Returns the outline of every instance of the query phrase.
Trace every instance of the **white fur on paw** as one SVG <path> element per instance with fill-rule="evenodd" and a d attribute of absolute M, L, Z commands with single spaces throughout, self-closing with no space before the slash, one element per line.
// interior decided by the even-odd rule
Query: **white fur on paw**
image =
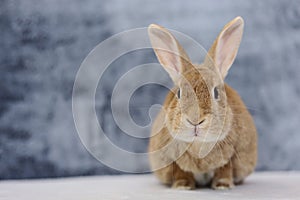
<path fill-rule="evenodd" d="M 190 186 L 175 186 L 177 187 L 172 187 L 179 190 L 190 190 L 194 189 Z"/>
<path fill-rule="evenodd" d="M 183 180 L 177 180 L 173 183 L 172 188 L 178 189 L 181 190 L 191 190 L 195 188 L 195 184 L 190 182 L 190 181 L 182 179 Z"/>
<path fill-rule="evenodd" d="M 225 190 L 234 188 L 234 185 L 232 180 L 225 178 L 224 179 L 220 179 L 216 181 L 213 182 L 212 187 L 213 189 L 220 190 Z"/>

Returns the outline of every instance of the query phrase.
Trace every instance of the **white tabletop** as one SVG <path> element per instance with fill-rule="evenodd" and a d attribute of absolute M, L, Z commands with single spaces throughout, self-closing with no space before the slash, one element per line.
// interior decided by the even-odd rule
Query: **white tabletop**
<path fill-rule="evenodd" d="M 134 200 L 160 199 L 164 200 L 173 199 L 178 199 L 182 200 L 191 199 L 242 199 L 300 199 L 300 172 L 257 172 L 246 179 L 244 185 L 238 186 L 231 190 L 217 191 L 210 189 L 199 189 L 192 191 L 185 191 L 172 189 L 160 184 L 152 174 L 142 175 L 99 176 L 70 178 L 50 179 L 0 181 L 0 199 L 7 200 L 13 199 L 20 200 L 31 200 L 36 199 L 41 200 L 55 199 L 74 200 L 78 199 L 91 200 L 102 200 L 119 199 L 123 200 L 127 199 Z"/>

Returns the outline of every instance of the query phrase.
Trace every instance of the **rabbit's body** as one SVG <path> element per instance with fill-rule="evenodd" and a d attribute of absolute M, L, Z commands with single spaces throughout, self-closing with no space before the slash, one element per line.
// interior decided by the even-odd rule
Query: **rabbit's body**
<path fill-rule="evenodd" d="M 162 109 L 153 124 L 149 147 L 150 163 L 156 175 L 162 182 L 176 188 L 193 189 L 197 185 L 205 185 L 209 183 L 215 189 L 231 188 L 236 184 L 241 183 L 255 168 L 257 156 L 257 135 L 255 126 L 252 118 L 237 92 L 227 85 L 223 81 L 236 55 L 243 28 L 243 22 L 242 18 L 236 18 L 225 27 L 211 48 L 203 64 L 197 65 L 190 62 L 188 57 L 175 38 L 165 29 L 156 25 L 149 26 L 149 33 L 152 44 L 159 61 L 169 73 L 174 82 L 175 86 L 167 96 Z"/>
<path fill-rule="evenodd" d="M 216 171 L 222 170 L 222 167 L 229 163 L 232 172 L 232 176 L 234 183 L 238 184 L 255 169 L 257 155 L 256 138 L 256 130 L 252 118 L 238 94 L 229 86 L 225 84 L 225 88 L 227 96 L 228 105 L 231 105 L 232 114 L 239 117 L 233 117 L 230 131 L 224 139 L 216 143 L 208 155 L 203 158 L 200 158 L 192 152 L 198 152 L 197 147 L 202 144 L 197 143 L 193 143 L 186 150 L 186 144 L 179 145 L 180 143 L 169 148 L 166 154 L 162 153 L 162 160 L 150 156 L 150 163 L 154 169 L 159 166 L 164 162 L 165 156 L 168 156 L 175 161 L 166 167 L 165 167 L 154 172 L 161 181 L 166 184 L 174 184 L 174 180 L 176 176 L 191 179 L 192 184 L 186 183 L 187 188 L 193 188 L 195 182 L 199 185 L 208 185 L 213 179 Z M 163 128 L 158 134 L 154 132 L 154 136 L 151 136 L 149 147 L 149 153 L 160 149 L 167 145 L 173 138 L 168 131 L 167 128 Z M 159 127 L 163 126 L 164 111 L 162 109 L 153 124 L 153 129 L 155 130 Z M 164 109 L 167 110 L 169 106 L 172 106 L 172 101 L 176 101 L 176 97 L 172 91 L 167 96 L 166 100 L 164 103 Z M 182 152 L 177 148 L 181 148 L 185 151 L 182 155 L 178 155 Z M 229 179 L 228 186 L 230 187 L 234 186 Z M 217 183 L 215 183 L 213 187 L 217 187 Z M 226 183 L 225 184 L 220 186 L 226 187 Z M 225 172 L 224 176 L 228 176 Z M 175 187 L 178 185 L 172 185 Z"/>

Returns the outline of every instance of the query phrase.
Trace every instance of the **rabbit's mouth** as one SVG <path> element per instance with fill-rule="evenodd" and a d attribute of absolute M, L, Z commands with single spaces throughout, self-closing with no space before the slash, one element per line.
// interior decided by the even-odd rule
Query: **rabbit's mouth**
<path fill-rule="evenodd" d="M 223 140 L 226 135 L 227 134 L 218 134 L 213 131 L 206 129 L 202 127 L 196 127 L 192 128 L 187 128 L 176 131 L 175 132 L 176 134 L 172 136 L 178 140 L 181 140 L 187 142 L 191 142 L 195 141 L 207 143 L 208 142 L 216 142 L 222 140 Z"/>
<path fill-rule="evenodd" d="M 186 128 L 186 127 L 179 130 L 175 131 L 173 137 L 179 140 L 181 140 L 187 142 L 191 142 L 195 140 L 202 140 L 204 136 L 206 131 L 198 126 L 196 126 L 192 128 L 190 127 Z"/>
<path fill-rule="evenodd" d="M 200 137 L 201 133 L 202 132 L 196 131 L 194 131 L 193 134 L 194 137 Z"/>
<path fill-rule="evenodd" d="M 195 137 L 199 137 L 203 131 L 201 129 L 199 126 L 195 126 L 194 129 L 194 135 Z"/>
<path fill-rule="evenodd" d="M 216 142 L 222 140 L 226 137 L 227 133 L 227 130 L 217 126 L 213 126 L 212 123 L 217 123 L 213 121 L 214 118 L 207 117 L 202 123 L 194 124 L 190 123 L 189 124 L 187 120 L 183 120 L 183 121 L 178 128 L 172 131 L 171 132 L 174 138 L 185 142 L 191 142 L 195 141 L 207 143 L 208 142 Z"/>
<path fill-rule="evenodd" d="M 189 136 L 194 137 L 199 137 L 203 136 L 204 133 L 208 131 L 207 130 L 206 123 L 203 123 L 204 119 L 202 122 L 194 125 L 195 124 L 189 123 L 185 123 L 184 126 L 185 131 L 182 132 L 186 132 Z"/>

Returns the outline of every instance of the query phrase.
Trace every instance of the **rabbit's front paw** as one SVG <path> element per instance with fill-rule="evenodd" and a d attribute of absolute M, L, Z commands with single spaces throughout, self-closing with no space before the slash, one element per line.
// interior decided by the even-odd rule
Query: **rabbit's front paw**
<path fill-rule="evenodd" d="M 234 184 L 232 180 L 233 179 L 225 178 L 220 178 L 222 179 L 214 180 L 212 184 L 212 188 L 216 190 L 223 190 L 230 189 L 234 188 Z"/>
<path fill-rule="evenodd" d="M 190 180 L 184 179 L 180 179 L 173 182 L 175 183 L 172 184 L 172 188 L 184 190 L 190 190 L 195 189 L 195 182 L 194 182 Z"/>

